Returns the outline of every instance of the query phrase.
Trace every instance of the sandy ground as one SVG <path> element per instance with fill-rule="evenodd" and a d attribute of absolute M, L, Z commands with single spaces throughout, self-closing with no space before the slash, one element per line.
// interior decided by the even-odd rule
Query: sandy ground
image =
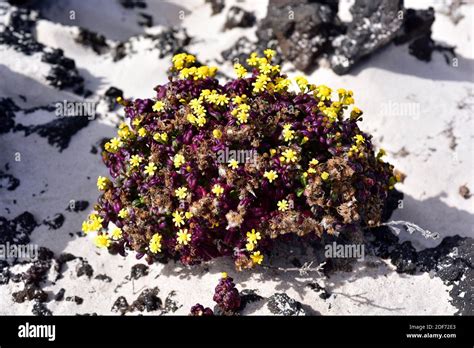
<path fill-rule="evenodd" d="M 113 314 L 110 310 L 117 296 L 125 296 L 131 303 L 145 287 L 159 287 L 162 300 L 171 294 L 179 307 L 174 314 L 186 314 L 196 302 L 213 307 L 212 295 L 221 271 L 227 271 L 236 281 L 239 289 L 256 289 L 261 296 L 268 297 L 277 292 L 284 292 L 311 309 L 313 314 L 453 314 L 456 310 L 449 302 L 449 288 L 438 278 L 426 274 L 406 275 L 395 272 L 393 265 L 376 257 L 369 257 L 357 264 L 352 272 L 340 272 L 328 278 L 316 271 L 303 275 L 296 271 L 276 269 L 278 251 L 272 256 L 268 266 L 251 272 L 236 273 L 231 260 L 221 259 L 192 268 L 173 263 L 152 265 L 147 276 L 134 280 L 129 279 L 131 266 L 139 262 L 132 256 L 123 258 L 95 248 L 90 239 L 75 235 L 88 212 L 65 212 L 70 200 L 87 200 L 92 205 L 97 195 L 95 179 L 108 173 L 98 155 L 90 153 L 91 146 L 97 144 L 101 138 L 114 136 L 118 115 L 123 115 L 123 110 L 108 113 L 103 102 L 99 106 L 100 117 L 73 137 L 68 147 L 62 152 L 47 143 L 46 139 L 35 134 L 25 137 L 20 133 L 1 134 L 1 166 L 10 163 L 10 172 L 22 182 L 15 191 L 0 190 L 1 214 L 10 219 L 27 210 L 40 221 L 57 213 L 64 213 L 64 225 L 56 231 L 40 224 L 31 235 L 32 243 L 47 247 L 57 254 L 67 252 L 87 259 L 96 274 L 106 274 L 113 279 L 109 282 L 75 275 L 79 260 L 68 262 L 62 278 L 53 283 L 55 275 L 51 273 L 44 289 L 54 295 L 61 288 L 66 288 L 66 296 L 79 296 L 85 299 L 83 304 L 50 301 L 47 306 L 55 314 L 97 313 Z M 400 240 L 410 240 L 419 249 L 436 246 L 444 235 L 474 236 L 474 200 L 461 197 L 458 191 L 462 184 L 474 189 L 473 123 L 474 93 L 473 87 L 474 59 L 472 32 L 474 5 L 465 5 L 462 10 L 465 17 L 456 26 L 444 15 L 437 13 L 432 38 L 456 46 L 458 66 L 448 65 L 441 54 L 435 53 L 432 63 L 425 63 L 408 54 L 408 46 L 389 46 L 358 66 L 349 74 L 339 77 L 324 65 L 309 76 L 309 80 L 336 88 L 342 87 L 354 90 L 357 104 L 365 113 L 362 128 L 373 134 L 377 145 L 387 149 L 388 160 L 408 176 L 399 188 L 405 195 L 403 205 L 391 218 L 411 222 L 442 236 L 437 240 L 424 239 L 420 234 L 400 233 Z M 137 52 L 113 64 L 111 54 L 98 56 L 90 49 L 77 44 L 73 39 L 79 25 L 104 34 L 111 43 L 145 33 L 133 16 L 124 17 L 124 9 L 109 1 L 103 16 L 94 17 L 92 0 L 77 2 L 65 1 L 48 12 L 48 19 L 38 20 L 37 39 L 46 46 L 63 48 L 66 57 L 73 58 L 95 100 L 111 85 L 122 89 L 127 97 L 148 97 L 153 95 L 152 87 L 165 81 L 170 58 L 157 59 L 158 53 L 145 38 L 136 38 Z M 220 52 L 241 36 L 255 37 L 255 28 L 230 30 L 222 34 L 224 16 L 211 16 L 210 7 L 201 1 L 151 2 L 149 10 L 162 13 L 158 25 L 182 24 L 194 39 L 189 51 L 198 52 L 200 61 L 219 65 L 225 73 L 232 74 L 231 63 L 221 64 Z M 10 97 L 21 107 L 43 106 L 59 100 L 79 98 L 71 93 L 49 87 L 44 77 L 49 69 L 38 54 L 27 56 L 0 45 L 0 96 Z M 23 284 L 10 282 L 7 286 L 0 286 L 0 314 L 30 314 L 33 303 L 14 304 L 11 294 L 21 288 Z M 39 110 L 28 114 L 16 112 L 16 123 L 42 124 L 55 118 L 50 112 Z M 283 256 L 296 255 L 302 261 L 312 261 L 312 248 L 296 247 L 279 250 Z M 237 3 L 261 18 L 266 14 L 266 1 L 246 1 Z M 270 314 L 264 300 L 247 306 L 244 314 Z M 316 281 L 333 295 L 325 300 L 306 285 Z M 73 23 L 64 17 L 64 11 L 72 7 L 79 14 Z M 426 7 L 427 2 L 407 1 L 406 7 Z M 288 64 L 284 64 L 292 76 L 299 74 Z M 13 160 L 16 153 L 21 153 L 21 162 Z M 236 1 L 226 1 L 227 8 Z M 158 27 L 145 29 L 152 33 Z M 18 95 L 27 97 L 26 104 Z"/>

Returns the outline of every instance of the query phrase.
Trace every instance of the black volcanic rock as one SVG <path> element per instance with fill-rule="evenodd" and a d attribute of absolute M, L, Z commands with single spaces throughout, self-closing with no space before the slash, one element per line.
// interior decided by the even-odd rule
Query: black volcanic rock
<path fill-rule="evenodd" d="M 416 39 L 409 44 L 409 53 L 414 56 L 418 59 L 426 62 L 430 62 L 432 58 L 432 52 L 437 51 L 444 53 L 445 59 L 448 65 L 450 64 L 451 58 L 455 57 L 454 47 L 444 45 L 436 43 L 431 37 L 431 32 L 430 32 Z"/>
<path fill-rule="evenodd" d="M 66 211 L 73 212 L 78 212 L 83 211 L 87 209 L 89 205 L 89 202 L 84 200 L 74 200 L 74 201 L 70 203 L 66 209 Z"/>
<path fill-rule="evenodd" d="M 224 30 L 232 29 L 238 27 L 245 28 L 252 27 L 256 22 L 256 18 L 254 14 L 243 9 L 237 6 L 232 6 L 229 10 L 226 17 L 226 21 L 224 25 Z"/>
<path fill-rule="evenodd" d="M 7 242 L 13 244 L 28 244 L 30 240 L 29 236 L 31 233 L 38 225 L 33 215 L 29 212 L 25 212 L 10 220 L 0 216 L 0 244 L 6 244 Z"/>
<path fill-rule="evenodd" d="M 47 225 L 51 231 L 52 228 L 53 229 L 55 230 L 61 227 L 63 224 L 65 220 L 65 218 L 63 214 L 59 213 L 50 218 L 49 216 L 47 219 L 43 220 L 43 224 Z"/>
<path fill-rule="evenodd" d="M 102 35 L 84 28 L 79 28 L 79 32 L 78 35 L 75 39 L 76 42 L 87 47 L 89 47 L 96 53 L 100 55 L 107 52 L 109 49 L 109 45 L 107 44 L 105 36 Z"/>
<path fill-rule="evenodd" d="M 16 189 L 20 184 L 20 180 L 12 175 L 13 174 L 8 174 L 1 170 L 0 171 L 0 189 L 6 188 L 8 191 L 12 191 Z"/>
<path fill-rule="evenodd" d="M 132 265 L 131 272 L 131 278 L 136 280 L 144 276 L 148 275 L 149 269 L 150 268 L 146 265 L 140 263 L 133 266 Z"/>
<path fill-rule="evenodd" d="M 214 15 L 218 14 L 224 9 L 225 5 L 225 4 L 224 0 L 205 0 L 206 3 L 210 3 L 212 12 L 212 15 Z"/>
<path fill-rule="evenodd" d="M 269 298 L 267 305 L 271 313 L 278 315 L 289 316 L 302 316 L 306 315 L 306 313 L 301 304 L 301 303 L 291 298 L 285 293 L 276 293 Z"/>
<path fill-rule="evenodd" d="M 406 9 L 404 15 L 404 19 L 403 24 L 393 41 L 396 44 L 402 44 L 410 41 L 431 32 L 431 27 L 435 19 L 435 13 L 433 8 L 429 7 L 428 9 L 424 10 Z"/>
<path fill-rule="evenodd" d="M 16 125 L 15 127 L 15 131 L 24 131 L 26 137 L 34 133 L 38 134 L 38 135 L 47 139 L 49 144 L 57 146 L 60 153 L 69 146 L 69 143 L 73 136 L 80 130 L 89 125 L 89 119 L 85 117 L 76 116 L 78 117 L 65 117 L 54 120 L 44 124 L 32 126 Z"/>
<path fill-rule="evenodd" d="M 131 305 L 131 310 L 137 310 L 142 312 L 145 310 L 148 312 L 154 311 L 162 307 L 162 301 L 157 295 L 159 291 L 157 287 L 151 289 L 145 289 Z"/>
<path fill-rule="evenodd" d="M 0 98 L 0 123 L 1 125 L 0 130 L 0 134 L 7 133 L 14 128 L 15 124 L 15 113 L 21 109 L 13 102 L 13 100 L 9 98 Z"/>
<path fill-rule="evenodd" d="M 38 42 L 35 37 L 33 32 L 38 18 L 38 13 L 25 8 L 19 8 L 14 10 L 10 14 L 9 19 L 4 29 L 0 33 L 0 45 L 5 45 L 11 47 L 17 51 L 27 55 L 31 55 L 34 53 L 42 51 L 44 47 L 44 45 Z"/>
<path fill-rule="evenodd" d="M 111 86 L 105 91 L 104 96 L 107 103 L 108 109 L 110 111 L 114 110 L 117 104 L 117 100 L 118 96 L 123 98 L 123 91 L 120 89 L 113 86 Z"/>
<path fill-rule="evenodd" d="M 351 67 L 363 58 L 369 55 L 390 42 L 395 37 L 402 26 L 403 22 L 403 0 L 356 0 L 350 11 L 354 20 L 348 25 L 346 34 L 339 36 L 333 40 L 334 53 L 330 57 L 331 68 L 338 74 L 343 74 L 349 71 Z"/>
<path fill-rule="evenodd" d="M 278 41 L 278 45 L 284 57 L 293 63 L 297 69 L 304 71 L 310 71 L 315 67 L 317 58 L 326 50 L 330 43 L 333 36 L 340 33 L 341 29 L 341 24 L 337 16 L 337 11 L 334 11 L 335 7 L 322 2 L 298 1 L 294 2 L 278 0 L 270 0 L 268 6 L 267 15 L 260 24 L 257 33 L 260 41 L 270 41 L 274 37 Z"/>
<path fill-rule="evenodd" d="M 185 47 L 191 42 L 191 38 L 187 33 L 186 29 L 181 27 L 168 27 L 170 28 L 165 28 L 158 33 L 154 34 L 145 34 L 140 36 L 139 38 L 145 38 L 153 41 L 154 48 L 156 48 L 159 52 L 158 57 L 162 58 L 169 55 L 173 55 L 185 51 Z M 129 40 L 118 44 L 112 51 L 113 61 L 118 61 L 130 54 L 136 53 L 134 45 L 137 40 L 137 37 L 133 37 Z"/>

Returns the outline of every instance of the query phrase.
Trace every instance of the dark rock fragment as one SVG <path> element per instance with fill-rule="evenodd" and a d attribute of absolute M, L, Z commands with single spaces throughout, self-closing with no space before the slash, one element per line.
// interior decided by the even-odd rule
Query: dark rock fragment
<path fill-rule="evenodd" d="M 273 314 L 287 316 L 302 316 L 306 315 L 306 313 L 301 304 L 301 303 L 291 298 L 285 293 L 276 293 L 269 298 L 267 305 L 269 309 Z"/>
<path fill-rule="evenodd" d="M 52 316 L 52 313 L 47 307 L 44 303 L 40 302 L 36 302 L 33 306 L 32 313 L 33 315 L 38 316 Z"/>
<path fill-rule="evenodd" d="M 351 67 L 363 58 L 367 56 L 389 43 L 397 34 L 403 23 L 403 0 L 356 0 L 350 11 L 352 15 L 353 19 L 347 28 L 346 34 L 339 36 L 333 40 L 334 53 L 330 57 L 331 68 L 338 74 L 343 74 L 349 71 Z"/>
<path fill-rule="evenodd" d="M 66 209 L 66 211 L 73 212 L 78 212 L 83 211 L 87 209 L 89 205 L 89 202 L 84 200 L 77 200 L 79 201 L 74 200 L 70 202 L 70 203 Z"/>
<path fill-rule="evenodd" d="M 129 310 L 129 306 L 127 301 L 125 297 L 123 296 L 121 296 L 117 298 L 113 305 L 111 309 L 112 312 L 121 312 L 119 313 L 124 314 Z"/>
<path fill-rule="evenodd" d="M 412 9 L 406 9 L 404 16 L 403 24 L 393 41 L 396 44 L 402 44 L 410 41 L 431 32 L 431 27 L 435 19 L 434 9 L 430 6 L 427 10 L 422 9 L 418 10 Z"/>
<path fill-rule="evenodd" d="M 12 191 L 16 189 L 20 184 L 20 180 L 12 175 L 13 174 L 8 174 L 1 170 L 0 171 L 0 189 L 6 188 L 8 191 Z"/>
<path fill-rule="evenodd" d="M 127 9 L 133 9 L 138 8 L 143 9 L 147 8 L 147 5 L 145 1 L 141 0 L 121 0 L 119 1 L 122 6 Z"/>
<path fill-rule="evenodd" d="M 331 295 L 326 289 L 318 284 L 319 283 L 313 282 L 315 283 L 311 283 L 307 284 L 307 286 L 319 294 L 320 292 L 319 297 L 324 300 L 328 299 Z"/>
<path fill-rule="evenodd" d="M 55 230 L 60 228 L 63 224 L 65 220 L 64 214 L 58 213 L 51 217 L 52 218 L 48 217 L 44 220 L 43 219 L 43 224 L 47 225 L 51 231 L 52 228 L 53 229 Z"/>
<path fill-rule="evenodd" d="M 112 280 L 112 278 L 104 274 L 99 274 L 94 277 L 94 279 L 95 279 L 103 281 L 110 283 Z"/>
<path fill-rule="evenodd" d="M 78 43 L 91 48 L 94 52 L 100 55 L 107 52 L 109 49 L 109 45 L 107 44 L 105 36 L 102 35 L 84 28 L 79 28 L 79 33 L 75 40 Z"/>
<path fill-rule="evenodd" d="M 63 289 L 62 287 L 55 296 L 55 301 L 62 301 L 64 297 L 65 291 L 64 287 Z"/>
<path fill-rule="evenodd" d="M 333 7 L 324 3 L 304 1 L 299 1 L 295 3 L 290 3 L 289 1 L 271 0 L 268 5 L 267 15 L 260 24 L 257 32 L 261 41 L 268 41 L 274 36 L 278 42 L 278 45 L 284 57 L 293 63 L 297 69 L 308 72 L 315 68 L 316 62 L 316 58 L 322 54 L 330 44 L 332 37 L 341 32 L 341 24 Z"/>
<path fill-rule="evenodd" d="M 225 4 L 224 0 L 205 0 L 206 3 L 210 3 L 212 11 L 212 15 L 214 15 L 218 14 L 224 9 L 225 5 Z"/>
<path fill-rule="evenodd" d="M 140 277 L 147 276 L 149 271 L 149 267 L 147 265 L 143 264 L 137 264 L 131 267 L 131 278 L 134 279 L 139 279 Z"/>
<path fill-rule="evenodd" d="M 226 21 L 224 25 L 224 30 L 232 29 L 237 27 L 246 28 L 251 27 L 256 23 L 256 18 L 254 14 L 243 9 L 237 6 L 232 6 L 229 10 L 227 14 Z"/>
<path fill-rule="evenodd" d="M 78 296 L 69 296 L 71 297 L 66 297 L 66 299 L 65 300 L 70 302 L 74 302 L 78 305 L 81 305 L 83 303 L 84 299 Z"/>
<path fill-rule="evenodd" d="M 78 266 L 76 270 L 76 273 L 77 277 L 81 277 L 81 276 L 85 275 L 90 278 L 93 275 L 94 271 L 92 267 L 88 262 L 81 258 L 81 262 Z"/>
<path fill-rule="evenodd" d="M 397 268 L 397 272 L 401 273 L 405 273 L 414 274 L 416 271 L 417 253 L 411 242 L 407 241 L 401 244 L 396 246 L 394 250 L 390 254 L 391 261 Z"/>
<path fill-rule="evenodd" d="M 252 289 L 245 289 L 241 291 L 240 292 L 240 297 L 241 301 L 239 311 L 242 311 L 247 305 L 251 303 L 256 302 L 263 300 L 263 297 L 257 294 L 257 291 Z"/>
<path fill-rule="evenodd" d="M 447 64 L 450 64 L 452 58 L 456 56 L 454 51 L 454 47 L 444 45 L 436 43 L 431 37 L 431 31 L 411 42 L 408 47 L 409 49 L 409 53 L 414 56 L 418 59 L 427 62 L 431 62 L 433 52 L 436 51 L 443 53 Z"/>
<path fill-rule="evenodd" d="M 86 117 L 62 117 L 41 125 L 31 126 L 15 125 L 15 131 L 25 131 L 25 137 L 35 133 L 42 137 L 47 138 L 49 144 L 59 147 L 59 152 L 61 152 L 68 147 L 71 140 L 74 135 L 89 124 L 89 119 Z"/>
<path fill-rule="evenodd" d="M 110 111 L 114 110 L 117 104 L 117 100 L 118 96 L 123 98 L 123 92 L 122 90 L 115 87 L 111 86 L 106 91 L 104 95 L 108 106 L 108 110 Z"/>
<path fill-rule="evenodd" d="M 459 193 L 464 199 L 468 199 L 472 196 L 469 189 L 466 185 L 463 185 L 459 187 Z"/>
<path fill-rule="evenodd" d="M 137 310 L 142 312 L 145 310 L 148 312 L 154 311 L 162 307 L 162 300 L 156 295 L 159 293 L 159 289 L 156 287 L 152 289 L 145 289 L 131 305 L 131 310 Z"/>
<path fill-rule="evenodd" d="M 0 124 L 2 125 L 0 128 L 0 134 L 7 133 L 14 128 L 15 124 L 15 112 L 19 111 L 20 109 L 13 101 L 11 98 L 0 98 Z"/>

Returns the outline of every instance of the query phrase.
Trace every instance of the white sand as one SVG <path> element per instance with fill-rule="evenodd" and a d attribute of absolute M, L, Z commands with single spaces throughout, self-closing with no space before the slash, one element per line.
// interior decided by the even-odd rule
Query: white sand
<path fill-rule="evenodd" d="M 283 292 L 322 314 L 453 314 L 456 310 L 449 302 L 448 289 L 438 277 L 430 278 L 428 274 L 410 276 L 397 274 L 391 265 L 374 258 L 358 264 L 352 273 L 341 272 L 328 279 L 314 271 L 304 278 L 297 272 L 287 272 L 264 268 L 237 274 L 230 259 L 219 259 L 204 265 L 188 268 L 177 264 L 153 265 L 148 276 L 134 281 L 125 281 L 131 266 L 137 262 L 133 255 L 125 259 L 95 248 L 88 238 L 71 237 L 68 233 L 78 231 L 87 212 L 75 213 L 63 212 L 71 200 L 88 200 L 92 206 L 97 195 L 95 178 L 108 172 L 98 156 L 89 153 L 91 146 L 104 137 L 111 137 L 115 131 L 111 126 L 118 122 L 117 113 L 106 113 L 103 107 L 104 115 L 73 137 L 68 148 L 61 153 L 36 134 L 25 137 L 15 132 L 2 135 L 2 166 L 9 161 L 12 174 L 22 181 L 15 191 L 1 191 L 0 204 L 11 209 L 9 214 L 2 208 L 2 215 L 11 219 L 26 210 L 34 214 L 38 221 L 61 211 L 67 219 L 59 230 L 50 230 L 42 224 L 31 235 L 32 242 L 47 247 L 57 253 L 68 252 L 88 260 L 96 274 L 105 273 L 114 279 L 111 283 L 84 277 L 76 279 L 75 261 L 69 262 L 63 277 L 55 285 L 48 283 L 44 289 L 53 293 L 66 287 L 66 296 L 76 295 L 84 298 L 84 304 L 52 301 L 46 305 L 55 314 L 95 313 L 111 315 L 110 309 L 117 296 L 125 296 L 130 304 L 143 288 L 158 286 L 162 300 L 172 291 L 176 291 L 175 299 L 181 306 L 176 313 L 185 315 L 196 302 L 213 307 L 213 290 L 222 271 L 227 271 L 237 282 L 238 289 L 257 289 L 260 295 L 267 297 L 277 292 Z M 348 75 L 338 76 L 324 66 L 311 74 L 310 80 L 336 88 L 343 87 L 355 90 L 356 104 L 365 112 L 363 126 L 389 154 L 387 160 L 409 176 L 399 188 L 405 193 L 404 206 L 395 213 L 394 219 L 410 221 L 443 236 L 459 234 L 474 237 L 474 199 L 465 200 L 458 193 L 459 186 L 465 184 L 474 191 L 473 125 L 473 90 L 474 56 L 472 38 L 473 4 L 463 7 L 465 18 L 456 26 L 445 16 L 438 13 L 433 28 L 433 38 L 457 46 L 459 67 L 448 66 L 440 53 L 434 53 L 433 62 L 424 63 L 409 55 L 407 46 L 389 46 L 358 66 Z M 103 4 L 100 17 L 90 15 L 93 1 L 62 2 L 63 8 L 76 10 L 76 21 L 69 22 L 59 6 L 48 13 L 52 20 L 40 20 L 37 29 L 38 40 L 48 46 L 63 48 L 66 56 L 74 59 L 81 73 L 87 80 L 86 87 L 95 91 L 94 99 L 112 85 L 122 89 L 127 97 L 148 97 L 153 95 L 153 86 L 165 82 L 170 58 L 158 59 L 158 53 L 146 39 L 137 40 L 138 52 L 113 64 L 110 54 L 98 56 L 91 50 L 73 42 L 78 25 L 103 33 L 112 43 L 145 32 L 136 22 L 137 18 L 111 1 Z M 220 53 L 242 35 L 254 38 L 254 29 L 236 29 L 221 33 L 225 15 L 232 3 L 254 11 L 259 18 L 265 17 L 266 1 L 226 1 L 226 8 L 219 16 L 210 17 L 210 6 L 202 1 L 174 1 L 153 3 L 152 8 L 163 25 L 178 24 L 181 11 L 185 13 L 182 23 L 194 39 L 190 49 L 204 62 L 219 65 Z M 18 94 L 28 97 L 28 107 L 78 97 L 47 86 L 45 79 L 49 66 L 40 61 L 40 55 L 26 56 L 0 45 L 0 95 L 12 97 L 18 105 L 25 106 Z M 23 286 L 10 282 L 7 286 L 0 286 L 0 314 L 30 314 L 33 303 L 13 304 L 11 295 Z M 42 124 L 56 117 L 43 111 L 26 115 L 17 112 L 16 122 L 26 124 Z M 419 248 L 436 245 L 439 241 L 425 240 L 421 235 L 402 233 L 399 238 L 412 241 Z M 327 300 L 323 300 L 305 284 L 316 281 L 334 294 Z M 270 313 L 262 301 L 247 307 L 245 314 L 265 314 Z M 383 113 L 388 108 L 412 107 L 415 112 L 403 112 L 396 116 Z M 451 150 L 447 129 L 451 126 L 457 147 Z M 403 147 L 410 153 L 406 158 L 395 155 Z M 312 255 L 294 251 L 300 258 L 310 260 Z M 463 98 L 470 106 L 463 109 L 456 107 Z M 232 75 L 231 64 L 225 63 L 223 71 Z M 21 152 L 21 162 L 14 162 L 16 152 Z M 40 195 L 46 184 L 47 191 Z"/>

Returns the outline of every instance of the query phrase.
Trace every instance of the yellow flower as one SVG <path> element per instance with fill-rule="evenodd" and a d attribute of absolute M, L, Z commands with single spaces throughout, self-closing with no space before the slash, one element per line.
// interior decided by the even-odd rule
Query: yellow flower
<path fill-rule="evenodd" d="M 309 168 L 307 172 L 307 173 L 312 174 L 316 173 L 316 170 L 313 168 Z"/>
<path fill-rule="evenodd" d="M 130 163 L 131 167 L 138 167 L 139 165 L 143 160 L 144 159 L 140 156 L 138 155 L 132 155 L 130 159 Z"/>
<path fill-rule="evenodd" d="M 239 162 L 237 160 L 233 159 L 229 161 L 228 166 L 229 167 L 233 169 L 237 169 L 239 164 Z"/>
<path fill-rule="evenodd" d="M 172 59 L 173 65 L 176 70 L 180 70 L 184 68 L 187 65 L 194 63 L 196 60 L 195 56 L 185 53 L 179 53 L 181 54 L 176 54 Z"/>
<path fill-rule="evenodd" d="M 329 177 L 329 173 L 328 173 L 324 171 L 321 175 L 322 180 L 324 180 L 324 181 L 328 179 Z"/>
<path fill-rule="evenodd" d="M 120 228 L 116 227 L 112 229 L 111 234 L 113 240 L 120 240 L 118 239 L 122 238 L 122 230 Z"/>
<path fill-rule="evenodd" d="M 251 260 L 252 258 L 253 263 L 260 264 L 262 263 L 264 257 L 261 255 L 260 251 L 255 251 L 251 256 Z"/>
<path fill-rule="evenodd" d="M 167 133 L 163 132 L 164 133 L 158 133 L 154 134 L 153 138 L 155 141 L 162 142 L 166 142 L 168 140 L 168 136 Z"/>
<path fill-rule="evenodd" d="M 165 104 L 163 101 L 156 101 L 152 108 L 152 110 L 156 112 L 160 112 L 164 110 Z"/>
<path fill-rule="evenodd" d="M 313 159 L 308 163 L 311 165 L 315 165 L 319 164 L 319 161 L 317 159 Z"/>
<path fill-rule="evenodd" d="M 287 200 L 282 200 L 277 203 L 278 209 L 280 211 L 287 211 L 289 208 L 289 204 Z"/>
<path fill-rule="evenodd" d="M 189 231 L 186 229 L 180 229 L 178 233 L 177 234 L 177 241 L 178 243 L 183 245 L 187 245 L 190 240 L 191 242 L 191 234 L 187 232 Z"/>
<path fill-rule="evenodd" d="M 323 101 L 325 100 L 329 100 L 332 92 L 331 88 L 328 87 L 324 85 L 321 85 L 316 88 L 316 97 Z"/>
<path fill-rule="evenodd" d="M 160 234 L 156 233 L 157 234 L 154 234 L 150 240 L 149 245 L 149 250 L 153 253 L 161 252 L 161 246 L 162 237 Z"/>
<path fill-rule="evenodd" d="M 258 59 L 257 53 L 253 52 L 247 60 L 247 64 L 250 66 L 257 66 L 259 62 L 259 57 Z"/>
<path fill-rule="evenodd" d="M 140 117 L 137 117 L 133 119 L 132 124 L 134 126 L 138 126 L 141 122 L 142 121 Z"/>
<path fill-rule="evenodd" d="M 226 272 L 222 272 L 221 274 L 221 278 L 224 279 L 225 279 L 229 276 L 228 275 Z"/>
<path fill-rule="evenodd" d="M 261 74 L 260 74 L 252 84 L 254 87 L 253 92 L 257 93 L 265 90 L 268 82 L 270 79 L 267 75 Z"/>
<path fill-rule="evenodd" d="M 258 240 L 261 240 L 261 236 L 260 232 L 256 232 L 255 229 L 252 229 L 252 230 L 246 233 L 247 238 L 247 242 L 257 244 Z"/>
<path fill-rule="evenodd" d="M 121 139 L 125 139 L 129 137 L 131 133 L 130 130 L 130 128 L 126 124 L 122 122 L 119 126 L 119 129 L 117 133 L 118 135 Z"/>
<path fill-rule="evenodd" d="M 291 130 L 291 124 L 286 124 L 288 125 L 285 125 L 283 130 L 282 133 L 283 136 L 285 141 L 288 142 L 293 139 L 294 139 L 294 135 L 295 131 L 293 130 Z"/>
<path fill-rule="evenodd" d="M 214 138 L 219 139 L 222 137 L 222 131 L 219 129 L 214 129 L 212 133 L 214 137 Z"/>
<path fill-rule="evenodd" d="M 180 199 L 185 199 L 187 195 L 187 188 L 185 187 L 181 187 L 175 190 L 175 195 Z"/>
<path fill-rule="evenodd" d="M 181 79 L 185 79 L 191 76 L 192 76 L 192 72 L 195 71 L 187 68 L 184 68 L 181 70 L 179 75 Z"/>
<path fill-rule="evenodd" d="M 241 64 L 237 63 L 238 64 L 234 64 L 234 70 L 237 75 L 238 78 L 244 78 L 247 73 L 247 71 Z"/>
<path fill-rule="evenodd" d="M 298 76 L 294 78 L 298 86 L 302 93 L 303 92 L 306 90 L 308 84 L 308 80 L 303 76 Z"/>
<path fill-rule="evenodd" d="M 199 127 L 203 127 L 207 121 L 205 117 L 200 116 L 200 117 L 197 118 L 196 122 Z"/>
<path fill-rule="evenodd" d="M 99 190 L 105 190 L 109 184 L 110 182 L 111 181 L 107 178 L 102 176 L 99 176 L 97 180 L 97 186 Z"/>
<path fill-rule="evenodd" d="M 92 229 L 92 225 L 91 222 L 86 220 L 87 221 L 83 221 L 82 226 L 82 231 L 86 234 L 87 234 L 92 231 L 95 231 Z"/>
<path fill-rule="evenodd" d="M 225 105 L 229 103 L 229 98 L 225 95 L 218 95 L 217 99 L 215 103 L 216 105 L 220 105 L 221 106 Z"/>
<path fill-rule="evenodd" d="M 104 220 L 103 218 L 95 214 L 90 214 L 87 220 L 83 222 L 82 227 L 82 231 L 86 234 L 92 231 L 96 231 L 102 228 L 102 224 Z"/>
<path fill-rule="evenodd" d="M 216 196 L 220 196 L 224 191 L 224 190 L 219 184 L 215 184 L 212 189 L 212 191 Z"/>
<path fill-rule="evenodd" d="M 267 59 L 270 60 L 275 56 L 276 52 L 276 51 L 268 48 L 263 51 L 265 52 L 263 52 Z"/>
<path fill-rule="evenodd" d="M 233 103 L 235 104 L 239 104 L 243 103 L 247 100 L 247 96 L 244 94 L 240 96 L 235 96 L 232 100 Z"/>
<path fill-rule="evenodd" d="M 255 244 L 250 242 L 248 243 L 246 243 L 246 250 L 249 251 L 253 251 L 255 248 Z"/>
<path fill-rule="evenodd" d="M 152 162 L 151 162 L 146 166 L 145 167 L 145 171 L 144 171 L 148 176 L 152 176 L 154 175 L 157 168 L 157 166 Z"/>
<path fill-rule="evenodd" d="M 138 135 L 141 137 L 145 137 L 147 133 L 146 134 L 146 129 L 142 127 L 138 130 Z"/>
<path fill-rule="evenodd" d="M 175 168 L 179 168 L 180 167 L 185 163 L 185 159 L 183 155 L 181 154 L 176 154 L 173 159 L 174 164 Z"/>
<path fill-rule="evenodd" d="M 351 117 L 352 119 L 356 119 L 360 117 L 363 113 L 359 108 L 354 106 L 351 112 L 350 118 Z"/>
<path fill-rule="evenodd" d="M 102 235 L 97 235 L 94 240 L 95 243 L 97 247 L 103 248 L 107 248 L 109 247 L 111 242 L 110 241 L 109 237 L 105 234 L 100 234 Z"/>
<path fill-rule="evenodd" d="M 380 159 L 387 154 L 386 153 L 386 152 L 382 147 L 377 154 L 376 158 L 377 157 L 379 159 Z"/>
<path fill-rule="evenodd" d="M 188 220 L 193 217 L 193 214 L 190 212 L 185 212 L 185 213 L 184 215 L 187 220 Z"/>
<path fill-rule="evenodd" d="M 280 77 L 277 77 L 275 80 L 276 84 L 275 89 L 276 92 L 285 91 L 288 89 L 291 84 L 291 80 Z"/>
<path fill-rule="evenodd" d="M 259 66 L 259 71 L 263 74 L 269 74 L 272 70 L 272 66 L 270 64 L 266 63 Z"/>
<path fill-rule="evenodd" d="M 113 137 L 109 142 L 110 147 L 113 151 L 117 151 L 123 144 L 120 138 Z"/>
<path fill-rule="evenodd" d="M 127 218 L 129 214 L 127 208 L 123 208 L 119 211 L 118 216 L 122 219 L 123 219 Z"/>
<path fill-rule="evenodd" d="M 172 214 L 173 218 L 172 222 L 173 221 L 176 227 L 180 227 L 180 226 L 185 224 L 184 219 L 183 213 L 178 211 L 176 211 Z"/>
<path fill-rule="evenodd" d="M 238 121 L 241 123 L 247 123 L 248 121 L 248 117 L 249 117 L 248 113 L 244 112 L 239 112 L 237 116 Z"/>
<path fill-rule="evenodd" d="M 356 141 L 356 144 L 359 145 L 365 143 L 365 138 L 360 134 L 358 134 L 353 137 Z"/>
<path fill-rule="evenodd" d="M 297 155 L 295 151 L 291 149 L 286 149 L 282 154 L 286 162 L 290 163 L 291 162 L 296 162 L 297 160 Z"/>
<path fill-rule="evenodd" d="M 188 122 L 192 123 L 190 124 L 195 124 L 197 120 L 197 119 L 194 115 L 190 113 L 190 114 L 187 115 L 187 118 Z"/>
<path fill-rule="evenodd" d="M 265 171 L 263 176 L 271 183 L 277 178 L 278 178 L 278 174 L 273 170 L 269 170 L 271 171 Z"/>

